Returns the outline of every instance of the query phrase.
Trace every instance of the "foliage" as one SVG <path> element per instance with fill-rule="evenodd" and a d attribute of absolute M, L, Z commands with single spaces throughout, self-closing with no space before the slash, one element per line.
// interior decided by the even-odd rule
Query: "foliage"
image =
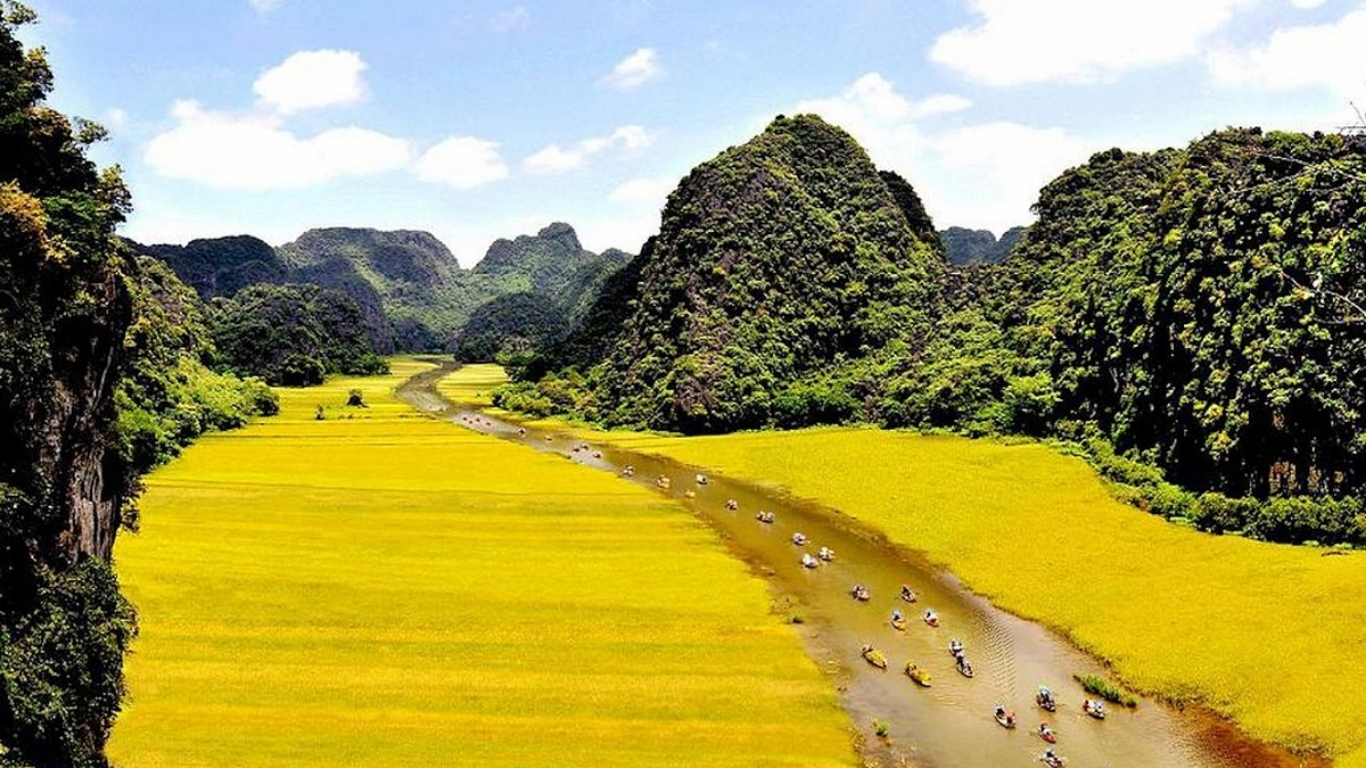
<path fill-rule="evenodd" d="M 1132 696 L 1102 677 L 1095 675 L 1077 675 L 1077 679 L 1081 684 L 1084 690 L 1113 703 L 1132 708 L 1137 706 L 1137 700 Z"/>
<path fill-rule="evenodd" d="M 133 298 L 133 319 L 123 345 L 129 354 L 128 371 L 115 393 L 118 416 L 118 434 L 123 457 L 140 474 L 173 458 L 184 447 L 205 432 L 243 427 L 252 416 L 274 414 L 277 409 L 276 397 L 263 382 L 216 372 L 207 367 L 216 354 L 204 323 L 202 306 L 193 292 L 176 278 L 170 269 L 153 258 L 140 257 L 129 283 Z"/>
<path fill-rule="evenodd" d="M 34 20 L 33 12 L 12 0 L 0 0 L 0 763 L 47 768 L 98 768 L 107 765 L 102 749 L 122 694 L 122 657 L 135 621 L 106 562 L 127 500 L 136 488 L 135 470 L 115 450 L 114 390 L 125 369 L 123 341 L 133 313 L 125 276 L 132 266 L 113 231 L 130 209 L 130 198 L 116 168 L 100 170 L 86 157 L 87 144 L 103 135 L 99 126 L 69 119 L 44 103 L 55 82 L 42 49 L 24 50 L 15 29 Z"/>
<path fill-rule="evenodd" d="M 483 362 L 494 360 L 497 356 L 532 352 L 560 341 L 568 332 L 567 318 L 559 304 L 550 298 L 538 293 L 520 292 L 502 296 L 477 308 L 456 335 L 453 343 L 456 360 Z"/>
<path fill-rule="evenodd" d="M 617 282 L 609 281 L 579 335 L 572 336 L 547 368 L 590 370 L 584 392 L 569 391 L 563 399 L 586 407 L 585 416 L 611 424 L 638 424 L 690 432 L 710 432 L 766 425 L 808 412 L 823 419 L 833 411 L 842 416 L 858 388 L 877 384 L 856 367 L 863 361 L 917 348 L 928 329 L 926 306 L 935 301 L 938 261 L 931 247 L 916 238 L 902 204 L 852 137 L 813 116 L 776 119 L 763 134 L 695 168 L 669 198 L 659 232 Z M 527 375 L 539 378 L 545 371 L 529 365 Z M 539 395 L 555 404 L 555 398 L 538 385 Z M 819 389 L 815 408 L 808 396 Z"/>
<path fill-rule="evenodd" d="M 954 266 L 968 266 L 997 264 L 1003 261 L 1019 241 L 1027 229 L 1022 226 L 1012 227 L 1004 232 L 999 239 L 990 230 L 973 230 L 962 227 L 952 226 L 937 234 L 942 241 L 947 261 Z"/>
<path fill-rule="evenodd" d="M 387 368 L 383 360 L 377 356 L 365 331 L 362 313 L 349 296 L 312 285 L 276 285 L 258 284 L 244 289 L 230 299 L 215 299 L 209 318 L 209 327 L 222 362 L 240 375 L 259 376 L 269 383 L 290 386 L 309 386 L 319 384 L 327 374 L 372 375 L 383 373 Z"/>
<path fill-rule="evenodd" d="M 280 416 L 227 437 L 208 437 L 147 479 L 144 535 L 119 540 L 118 564 L 145 615 L 136 653 L 128 661 L 128 683 L 135 705 L 121 716 L 109 752 L 125 768 L 165 765 L 417 766 L 696 766 L 702 753 L 708 766 L 798 765 L 829 768 L 858 765 L 837 693 L 770 605 L 768 591 L 685 508 L 602 473 L 422 417 L 392 397 L 394 386 L 427 366 L 399 360 L 388 377 L 329 380 L 320 390 L 284 390 Z M 347 419 L 312 420 L 316 401 L 339 405 L 355 388 L 371 406 Z"/>

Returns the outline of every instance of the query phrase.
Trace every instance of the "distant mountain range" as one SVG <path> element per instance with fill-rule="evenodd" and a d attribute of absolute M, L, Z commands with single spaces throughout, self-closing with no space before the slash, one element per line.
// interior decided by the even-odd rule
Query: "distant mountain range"
<path fill-rule="evenodd" d="M 947 261 L 954 266 L 968 266 L 988 264 L 997 264 L 1003 261 L 1026 231 L 1027 227 L 1021 226 L 1012 227 L 1004 232 L 999 239 L 989 230 L 975 230 L 954 226 L 938 232 L 939 237 L 942 243 Z"/>
<path fill-rule="evenodd" d="M 315 228 L 277 249 L 250 235 L 194 240 L 185 245 L 133 245 L 138 250 L 164 262 L 206 301 L 234 296 L 241 289 L 254 284 L 311 284 L 348 295 L 359 308 L 376 351 L 383 354 L 399 351 L 441 351 L 454 348 L 464 325 L 478 308 L 500 297 L 524 292 L 542 296 L 568 327 L 578 324 L 605 279 L 631 259 L 631 254 L 613 248 L 599 255 L 583 248 L 572 226 L 557 221 L 534 235 L 496 240 L 474 269 L 464 270 L 444 244 L 427 232 L 406 230 L 386 231 L 360 228 Z"/>

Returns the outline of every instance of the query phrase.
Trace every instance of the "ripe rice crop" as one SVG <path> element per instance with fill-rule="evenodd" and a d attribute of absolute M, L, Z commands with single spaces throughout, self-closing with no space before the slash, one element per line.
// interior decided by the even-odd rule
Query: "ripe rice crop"
<path fill-rule="evenodd" d="M 765 586 L 725 553 L 713 534 L 678 505 L 605 474 L 420 416 L 392 398 L 391 388 L 424 366 L 399 360 L 388 377 L 338 380 L 317 388 L 281 391 L 282 415 L 236 432 L 208 436 L 148 479 L 141 534 L 121 538 L 115 556 L 126 590 L 141 612 L 141 633 L 127 662 L 130 698 L 110 744 L 110 755 L 123 768 L 258 768 L 330 766 L 855 766 L 850 727 L 831 684 L 804 654 L 793 629 L 771 614 Z M 368 409 L 344 407 L 350 388 L 361 388 Z"/>
<path fill-rule="evenodd" d="M 690 438 L 644 437 L 631 440 L 632 448 L 666 455 L 712 471 L 774 485 L 846 512 L 948 567 L 971 587 L 1008 610 L 1054 627 L 1112 665 L 1118 676 L 1136 689 L 1175 701 L 1200 701 L 1239 722 L 1251 735 L 1295 748 L 1328 750 L 1343 768 L 1366 768 L 1366 720 L 1354 703 L 1366 685 L 1366 553 L 1342 553 L 1209 535 L 1174 525 L 1111 499 L 1102 481 L 1084 463 L 1037 444 L 1007 445 L 991 441 L 856 428 L 826 428 Z"/>

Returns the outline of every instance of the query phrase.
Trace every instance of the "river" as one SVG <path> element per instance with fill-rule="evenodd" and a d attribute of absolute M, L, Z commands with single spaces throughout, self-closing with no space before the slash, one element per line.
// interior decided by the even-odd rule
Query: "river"
<path fill-rule="evenodd" d="M 1330 765 L 1324 758 L 1295 755 L 1246 737 L 1235 726 L 1199 708 L 1176 709 L 1142 697 L 1134 710 L 1107 703 L 1108 717 L 1101 722 L 1081 712 L 1086 694 L 1072 675 L 1107 675 L 1103 665 L 1049 629 L 1007 613 L 964 587 L 953 575 L 841 513 L 748 483 L 711 474 L 704 485 L 695 481 L 700 470 L 663 458 L 584 441 L 567 434 L 528 428 L 444 401 L 435 391 L 435 382 L 451 370 L 445 368 L 417 375 L 399 390 L 399 396 L 419 409 L 469 428 L 619 475 L 628 464 L 636 470 L 630 480 L 676 499 L 717 532 L 731 552 L 768 581 L 780 616 L 801 618 L 795 626 L 812 658 L 832 678 L 860 735 L 864 761 L 890 766 L 913 765 L 928 768 L 996 768 L 1037 765 L 1047 745 L 1034 731 L 1046 719 L 1058 736 L 1053 748 L 1073 768 L 1137 768 L 1183 766 L 1194 768 L 1281 768 Z M 948 643 L 961 639 L 976 674 L 969 680 L 957 671 Z M 1056 713 L 1038 709 L 1033 698 L 1039 685 L 1050 685 L 1058 700 Z M 932 686 L 920 688 L 901 671 L 912 660 L 932 673 Z M 821 546 L 834 549 L 835 559 L 810 570 L 800 562 L 804 551 L 815 555 Z M 890 662 L 885 672 L 865 662 L 859 651 L 865 643 L 882 651 Z M 992 716 L 997 704 L 1015 711 L 1020 726 L 1007 731 Z M 867 586 L 871 597 L 866 603 L 854 600 L 849 592 L 856 583 Z M 893 610 L 900 610 L 908 620 L 905 631 L 894 630 L 889 621 Z M 936 611 L 941 626 L 932 629 L 920 617 L 927 608 Z M 911 605 L 898 598 L 902 584 L 911 586 L 918 599 Z M 754 517 L 759 510 L 773 512 L 773 523 L 761 523 Z M 792 536 L 800 531 L 809 540 L 805 546 L 793 545 Z M 873 722 L 886 723 L 887 737 L 876 736 Z M 895 483 L 895 478 L 869 478 L 869 482 Z M 669 488 L 659 488 L 659 477 L 670 478 Z"/>

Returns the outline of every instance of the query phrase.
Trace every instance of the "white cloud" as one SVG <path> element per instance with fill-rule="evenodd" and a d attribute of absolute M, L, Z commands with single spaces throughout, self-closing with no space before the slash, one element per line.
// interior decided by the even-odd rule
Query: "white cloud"
<path fill-rule="evenodd" d="M 524 5 L 519 5 L 495 15 L 490 24 L 494 32 L 505 33 L 524 30 L 530 26 L 531 15 Z"/>
<path fill-rule="evenodd" d="M 673 178 L 635 178 L 622 183 L 609 193 L 608 200 L 627 206 L 635 206 L 657 210 L 662 209 L 669 195 L 678 184 L 678 180 Z"/>
<path fill-rule="evenodd" d="M 152 139 L 143 151 L 146 162 L 161 176 L 195 181 L 213 187 L 256 190 L 303 188 L 342 177 L 376 174 L 406 166 L 411 156 L 407 141 L 355 127 L 332 128 L 309 138 L 301 138 L 283 127 L 278 116 L 236 116 L 203 110 L 195 101 L 180 101 L 171 109 L 178 125 Z"/>
<path fill-rule="evenodd" d="M 259 14 L 268 14 L 281 4 L 281 0 L 249 0 L 252 6 Z"/>
<path fill-rule="evenodd" d="M 264 104 L 283 115 L 314 108 L 354 103 L 365 97 L 360 75 L 368 67 L 356 52 L 340 50 L 297 51 L 281 64 L 263 73 L 255 82 L 253 88 Z"/>
<path fill-rule="evenodd" d="M 126 110 L 121 108 L 116 107 L 107 110 L 104 121 L 107 127 L 114 130 L 122 129 L 129 123 L 129 116 Z"/>
<path fill-rule="evenodd" d="M 1330 0 L 1291 0 L 1293 5 L 1298 8 L 1305 9 L 1311 9 L 1320 7 Z"/>
<path fill-rule="evenodd" d="M 938 37 L 930 52 L 930 60 L 956 70 L 972 80 L 991 86 L 1057 81 L 1087 83 L 1111 81 L 1127 70 L 1175 63 L 1198 55 L 1206 38 L 1226 25 L 1238 10 L 1258 4 L 1259 0 L 1086 0 L 966 0 L 980 20 L 975 26 L 956 28 Z"/>
<path fill-rule="evenodd" d="M 629 90 L 662 77 L 664 72 L 657 53 L 654 49 L 646 47 L 637 50 L 615 65 L 611 73 L 602 77 L 599 84 L 618 90 Z"/>
<path fill-rule="evenodd" d="M 1068 135 L 1063 129 L 998 122 L 935 130 L 932 120 L 924 127 L 919 121 L 969 106 L 966 100 L 955 96 L 935 96 L 916 101 L 903 96 L 881 75 L 870 72 L 835 97 L 804 102 L 796 106 L 794 112 L 813 112 L 853 134 L 878 167 L 897 171 L 914 185 L 938 226 L 958 225 L 992 229 L 998 233 L 1010 226 L 1027 223 L 1039 189 L 1065 169 L 1086 160 L 1092 151 L 1103 148 Z"/>
<path fill-rule="evenodd" d="M 554 174 L 567 172 L 584 166 L 589 158 L 611 149 L 618 148 L 629 152 L 648 146 L 654 139 L 644 126 L 627 125 L 617 128 L 610 136 L 585 139 L 568 148 L 553 144 L 542 149 L 524 159 L 521 166 L 525 172 L 536 174 Z"/>
<path fill-rule="evenodd" d="M 470 189 L 508 177 L 509 171 L 500 154 L 498 143 L 470 136 L 448 138 L 427 150 L 416 163 L 415 169 L 418 177 L 425 181 L 442 184 L 458 189 Z"/>
<path fill-rule="evenodd" d="M 1276 91 L 1315 88 L 1326 90 L 1347 99 L 1361 99 L 1366 93 L 1366 59 L 1362 55 L 1363 44 L 1366 40 L 1366 8 L 1359 8 L 1335 22 L 1321 25 L 1276 29 L 1264 45 L 1242 49 L 1224 49 L 1208 56 L 1210 72 L 1217 83 L 1228 86 L 1250 87 Z"/>

